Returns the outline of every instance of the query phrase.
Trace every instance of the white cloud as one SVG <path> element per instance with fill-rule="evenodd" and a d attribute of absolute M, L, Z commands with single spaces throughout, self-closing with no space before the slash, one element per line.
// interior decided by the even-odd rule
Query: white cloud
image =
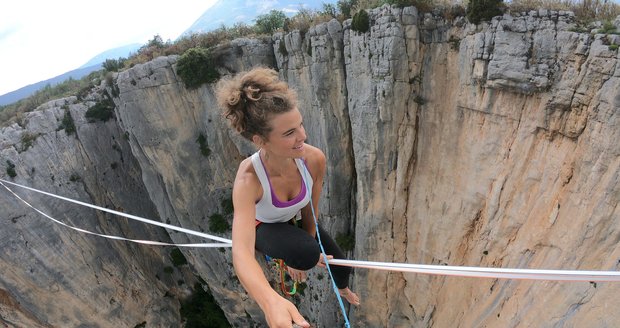
<path fill-rule="evenodd" d="M 178 0 L 173 4 L 156 1 L 142 1 L 108 0 L 94 4 L 93 2 L 74 0 L 39 1 L 33 0 L 19 0 L 11 3 L 11 7 L 0 12 L 0 67 L 3 77 L 0 81 L 0 95 L 55 76 L 79 67 L 96 55 L 109 49 L 133 43 L 145 43 L 158 33 L 164 40 L 176 38 L 196 20 L 206 10 L 217 0 Z"/>
<path fill-rule="evenodd" d="M 248 7 L 253 6 L 257 8 L 259 14 L 263 14 L 266 13 L 275 8 L 278 2 L 277 0 L 247 0 L 246 3 L 246 7 Z"/>

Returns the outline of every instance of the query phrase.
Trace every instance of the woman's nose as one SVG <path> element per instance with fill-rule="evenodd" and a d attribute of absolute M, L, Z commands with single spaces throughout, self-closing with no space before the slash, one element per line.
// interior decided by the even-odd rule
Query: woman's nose
<path fill-rule="evenodd" d="M 307 137 L 305 130 L 302 126 L 300 130 L 300 134 L 299 136 L 300 140 L 305 141 Z"/>

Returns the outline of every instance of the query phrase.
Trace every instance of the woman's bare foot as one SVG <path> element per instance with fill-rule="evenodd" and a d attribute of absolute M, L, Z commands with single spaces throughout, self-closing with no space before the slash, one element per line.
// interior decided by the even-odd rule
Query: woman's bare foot
<path fill-rule="evenodd" d="M 348 287 L 343 289 L 339 289 L 339 295 L 343 297 L 351 304 L 358 306 L 360 305 L 360 300 L 358 296 L 358 295 L 353 292 L 352 292 Z"/>

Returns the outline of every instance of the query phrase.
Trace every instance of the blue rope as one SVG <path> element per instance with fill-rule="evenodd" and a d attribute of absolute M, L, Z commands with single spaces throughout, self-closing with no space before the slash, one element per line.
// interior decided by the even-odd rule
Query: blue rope
<path fill-rule="evenodd" d="M 315 213 L 314 208 L 312 201 L 312 191 L 307 184 L 307 176 L 308 170 L 304 162 L 304 183 L 306 184 L 306 188 L 311 195 L 310 204 L 315 225 L 318 242 L 322 253 L 324 257 L 324 261 L 329 274 L 331 279 L 333 289 L 336 295 L 343 315 L 345 320 L 345 327 L 350 328 L 350 323 L 347 316 L 345 307 L 332 274 L 330 266 L 328 262 L 327 255 L 322 244 L 319 230 L 318 221 Z"/>

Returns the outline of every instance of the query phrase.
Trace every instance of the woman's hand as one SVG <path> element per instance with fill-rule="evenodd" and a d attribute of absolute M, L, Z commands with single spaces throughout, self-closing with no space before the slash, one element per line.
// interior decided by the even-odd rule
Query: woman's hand
<path fill-rule="evenodd" d="M 287 271 L 293 281 L 300 282 L 305 282 L 307 277 L 306 271 L 298 270 L 287 266 Z M 326 267 L 325 262 L 325 255 L 321 254 L 319 260 L 316 265 L 317 266 L 324 268 Z M 327 255 L 327 259 L 328 261 L 334 258 L 332 255 Z"/>
<path fill-rule="evenodd" d="M 321 254 L 319 261 L 317 262 L 317 266 L 324 268 L 326 267 L 325 262 L 325 255 Z M 327 259 L 328 261 L 333 259 L 333 256 L 331 255 L 327 255 Z"/>
<path fill-rule="evenodd" d="M 300 282 L 305 282 L 307 277 L 307 275 L 305 271 L 295 269 L 287 266 L 287 271 L 293 281 Z"/>
<path fill-rule="evenodd" d="M 295 324 L 300 327 L 310 328 L 310 325 L 302 316 L 294 305 L 294 304 L 277 294 L 277 299 L 267 308 L 264 311 L 268 325 L 272 328 L 291 328 Z"/>

